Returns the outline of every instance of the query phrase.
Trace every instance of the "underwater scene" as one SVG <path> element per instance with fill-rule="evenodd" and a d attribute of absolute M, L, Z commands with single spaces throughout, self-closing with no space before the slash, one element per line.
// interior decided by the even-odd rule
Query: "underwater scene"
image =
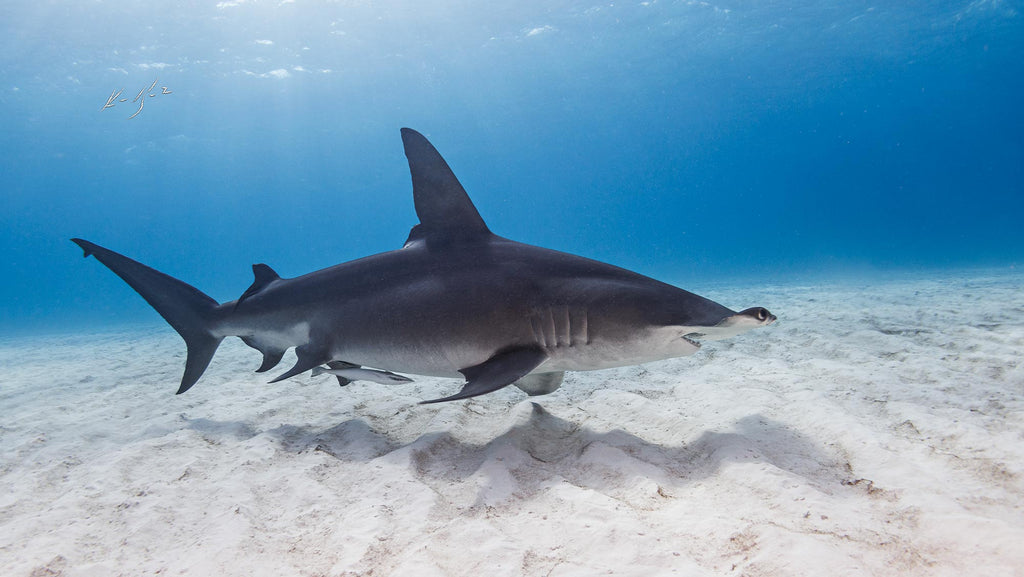
<path fill-rule="evenodd" d="M 1016 0 L 870 2 L 776 1 L 503 2 L 312 0 L 195 0 L 149 3 L 121 0 L 52 0 L 0 4 L 0 455 L 0 566 L 4 575 L 757 575 L 1020 575 L 1024 562 L 1024 242 L 1024 3 Z"/>

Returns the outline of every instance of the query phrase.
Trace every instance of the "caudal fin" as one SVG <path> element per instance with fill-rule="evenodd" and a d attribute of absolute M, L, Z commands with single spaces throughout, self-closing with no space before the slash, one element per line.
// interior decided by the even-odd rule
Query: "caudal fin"
<path fill-rule="evenodd" d="M 83 249 L 86 257 L 93 256 L 120 277 L 143 297 L 184 339 L 187 349 L 186 366 L 177 395 L 183 393 L 196 383 L 208 366 L 223 337 L 213 335 L 210 329 L 218 303 L 213 299 L 192 286 L 131 259 L 83 239 L 70 239 Z"/>

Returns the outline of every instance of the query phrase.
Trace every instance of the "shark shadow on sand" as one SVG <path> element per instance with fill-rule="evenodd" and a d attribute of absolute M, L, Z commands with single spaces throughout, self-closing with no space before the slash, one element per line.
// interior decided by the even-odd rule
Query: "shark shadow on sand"
<path fill-rule="evenodd" d="M 614 496 L 647 484 L 650 499 L 664 498 L 675 487 L 691 485 L 717 476 L 723 467 L 732 463 L 753 463 L 783 471 L 824 492 L 837 491 L 850 484 L 850 465 L 803 434 L 776 421 L 756 414 L 739 419 L 728 432 L 705 432 L 691 442 L 678 446 L 662 446 L 621 430 L 600 432 L 554 415 L 535 402 L 517 404 L 509 416 L 509 428 L 485 443 L 467 442 L 449 431 L 426 433 L 408 443 L 375 429 L 362 419 L 351 419 L 328 429 L 285 425 L 259 433 L 270 436 L 281 450 L 297 454 L 311 452 L 321 453 L 343 462 L 368 463 L 383 457 L 392 463 L 406 463 L 412 475 L 442 494 L 465 491 L 468 484 L 478 488 L 480 501 L 486 501 L 496 483 L 492 476 L 511 474 L 515 485 L 507 489 L 521 498 L 528 498 L 561 481 Z M 189 426 L 206 436 L 239 440 L 238 431 L 255 432 L 244 426 L 195 419 Z M 619 495 L 626 500 L 635 500 L 635 496 Z"/>

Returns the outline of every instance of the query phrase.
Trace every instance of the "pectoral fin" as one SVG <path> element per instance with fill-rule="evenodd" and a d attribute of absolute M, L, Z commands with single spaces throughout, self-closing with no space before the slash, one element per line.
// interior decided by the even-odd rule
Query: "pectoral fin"
<path fill-rule="evenodd" d="M 421 402 L 425 404 L 465 399 L 495 391 L 521 379 L 547 359 L 547 355 L 541 349 L 527 348 L 520 348 L 507 350 L 495 355 L 483 363 L 460 370 L 467 380 L 461 391 L 453 396 Z"/>

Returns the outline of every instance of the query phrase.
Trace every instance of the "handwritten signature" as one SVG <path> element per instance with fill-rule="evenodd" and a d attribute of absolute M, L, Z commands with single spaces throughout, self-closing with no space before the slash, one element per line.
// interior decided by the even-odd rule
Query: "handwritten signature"
<path fill-rule="evenodd" d="M 139 104 L 138 108 L 132 115 L 127 118 L 132 119 L 140 114 L 144 108 L 145 98 L 142 97 L 148 94 L 148 97 L 153 98 L 158 94 L 150 92 L 156 87 L 159 79 L 157 77 L 149 87 L 139 91 L 138 95 L 130 102 Z M 125 89 L 118 90 L 114 90 L 108 98 L 106 103 L 101 109 L 101 111 L 113 107 L 118 103 L 128 102 L 127 98 L 119 98 Z M 162 92 L 159 94 L 171 94 L 174 93 L 165 86 L 161 86 Z"/>

